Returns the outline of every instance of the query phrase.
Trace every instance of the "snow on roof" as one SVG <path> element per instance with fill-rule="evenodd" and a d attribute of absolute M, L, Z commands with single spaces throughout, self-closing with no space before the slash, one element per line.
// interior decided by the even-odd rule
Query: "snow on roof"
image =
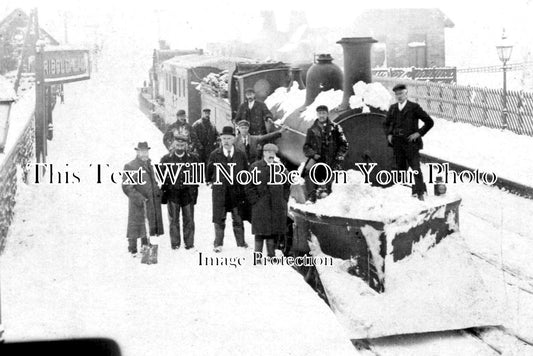
<path fill-rule="evenodd" d="M 168 60 L 163 62 L 164 65 L 170 65 L 185 68 L 208 67 L 213 67 L 220 68 L 221 70 L 234 68 L 237 62 L 253 63 L 257 62 L 248 58 L 238 57 L 213 56 L 207 55 L 189 54 L 191 55 L 187 55 L 177 56 Z"/>
<path fill-rule="evenodd" d="M 408 42 L 408 47 L 425 47 L 426 45 L 426 43 L 424 42 L 410 42 L 409 44 Z"/>
<path fill-rule="evenodd" d="M 4 101 L 15 100 L 17 96 L 16 95 L 15 91 L 14 91 L 12 83 L 2 76 L 0 76 L 0 101 Z"/>

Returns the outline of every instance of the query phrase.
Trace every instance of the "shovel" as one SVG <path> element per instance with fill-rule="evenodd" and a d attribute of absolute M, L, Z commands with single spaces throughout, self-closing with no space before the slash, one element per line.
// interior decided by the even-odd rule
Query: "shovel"
<path fill-rule="evenodd" d="M 150 239 L 147 235 L 147 238 L 148 244 L 141 247 L 141 263 L 144 264 L 157 264 L 158 260 L 158 246 L 157 244 L 153 245 L 150 243 Z M 145 217 L 146 215 L 146 204 L 144 205 L 145 211 Z M 148 223 L 148 227 L 149 229 L 149 225 Z"/>

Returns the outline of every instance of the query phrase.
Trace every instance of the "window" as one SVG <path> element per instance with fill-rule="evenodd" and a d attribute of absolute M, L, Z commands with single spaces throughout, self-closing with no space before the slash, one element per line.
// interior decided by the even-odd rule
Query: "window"
<path fill-rule="evenodd" d="M 177 77 L 173 76 L 172 77 L 172 91 L 175 96 L 177 93 Z"/>

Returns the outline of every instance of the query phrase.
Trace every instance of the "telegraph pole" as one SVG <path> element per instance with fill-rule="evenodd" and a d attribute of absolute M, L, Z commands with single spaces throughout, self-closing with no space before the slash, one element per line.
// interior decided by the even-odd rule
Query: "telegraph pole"
<path fill-rule="evenodd" d="M 35 150 L 37 163 L 46 163 L 47 147 L 45 124 L 45 109 L 46 105 L 45 98 L 44 67 L 44 52 L 45 42 L 40 40 L 38 14 L 36 7 L 33 11 L 34 15 L 34 30 L 36 42 L 34 46 L 35 50 L 35 80 L 36 86 L 35 121 Z"/>

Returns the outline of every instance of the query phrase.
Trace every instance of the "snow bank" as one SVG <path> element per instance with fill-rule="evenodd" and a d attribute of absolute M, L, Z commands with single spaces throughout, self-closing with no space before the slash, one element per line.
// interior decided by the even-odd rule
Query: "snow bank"
<path fill-rule="evenodd" d="M 354 95 L 350 97 L 350 104 L 351 108 L 362 108 L 366 112 L 369 106 L 383 110 L 387 110 L 391 100 L 391 96 L 386 88 L 380 83 L 373 83 L 367 84 L 359 80 L 353 87 L 354 91 Z M 303 105 L 305 101 L 306 91 L 305 89 L 300 90 L 297 83 L 294 81 L 290 89 L 283 87 L 276 89 L 264 102 L 270 110 L 282 112 L 275 115 L 278 120 L 280 124 L 295 110 Z M 330 110 L 338 107 L 342 100 L 344 91 L 331 89 L 332 90 L 320 92 L 312 104 L 306 107 L 303 116 L 306 121 L 314 121 L 316 118 L 316 107 L 320 105 L 326 105 Z"/>
<path fill-rule="evenodd" d="M 380 83 L 370 83 L 368 84 L 362 81 L 358 81 L 353 87 L 354 94 L 350 98 L 350 105 L 351 109 L 364 107 L 369 106 L 380 109 L 384 111 L 388 110 L 390 103 L 392 98 L 388 90 Z"/>
<path fill-rule="evenodd" d="M 374 187 L 364 183 L 363 173 L 353 170 L 347 170 L 347 182 L 333 183 L 332 192 L 328 197 L 319 200 L 312 205 L 299 204 L 292 202 L 293 206 L 301 210 L 324 216 L 337 216 L 349 218 L 355 218 L 387 222 L 399 217 L 417 214 L 421 211 L 447 204 L 460 198 L 453 193 L 442 196 L 427 196 L 425 201 L 411 198 L 410 188 L 400 185 L 396 185 L 389 188 Z"/>
<path fill-rule="evenodd" d="M 486 172 L 494 172 L 497 176 L 530 186 L 533 185 L 533 167 L 530 156 L 533 151 L 533 137 L 524 135 L 518 135 L 510 131 L 475 126 L 470 124 L 455 122 L 436 118 L 434 127 L 425 137 L 424 152 L 430 155 L 475 169 L 476 168 Z"/>
<path fill-rule="evenodd" d="M 496 325 L 500 323 L 498 314 L 501 310 L 499 302 L 492 297 L 489 290 L 483 283 L 475 268 L 468 253 L 464 248 L 460 234 L 452 234 L 435 247 L 427 250 L 416 250 L 409 256 L 400 261 L 388 266 L 387 276 L 391 281 L 384 293 L 378 294 L 363 281 L 346 272 L 353 262 L 334 259 L 334 267 L 316 266 L 332 308 L 341 321 L 350 332 L 351 337 L 356 338 L 378 337 L 387 335 L 444 330 L 460 329 L 478 325 Z M 326 256 L 321 250 L 317 239 L 313 236 L 310 245 L 311 253 L 316 256 Z"/>
<path fill-rule="evenodd" d="M 13 88 L 13 87 L 12 83 L 2 76 L 0 74 L 0 100 L 15 100 L 16 98 L 16 94 Z"/>
<path fill-rule="evenodd" d="M 300 90 L 297 82 L 293 82 L 292 86 L 288 89 L 284 87 L 281 87 L 275 90 L 265 101 L 265 103 L 272 112 L 273 110 L 274 118 L 278 120 L 277 123 L 282 124 L 289 115 L 297 109 L 302 106 L 305 101 L 306 90 Z"/>

